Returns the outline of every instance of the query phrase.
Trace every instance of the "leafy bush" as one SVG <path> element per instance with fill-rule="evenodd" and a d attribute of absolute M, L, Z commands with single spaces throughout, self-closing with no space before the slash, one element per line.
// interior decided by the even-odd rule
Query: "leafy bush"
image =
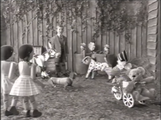
<path fill-rule="evenodd" d="M 2 0 L 1 5 L 2 3 L 2 14 L 5 18 L 6 24 L 9 25 L 13 24 L 22 20 L 27 22 L 27 25 L 23 32 L 23 39 L 27 30 L 28 31 L 29 31 L 29 27 L 31 24 L 33 20 L 37 19 L 38 21 L 38 25 L 39 32 L 43 32 L 39 29 L 40 28 L 40 24 L 46 21 L 46 33 L 45 37 L 48 41 L 49 37 L 49 32 L 56 32 L 52 25 L 52 20 L 55 18 L 60 17 L 60 19 L 56 19 L 56 23 L 66 26 L 65 25 L 66 22 L 70 25 L 71 31 L 75 32 L 79 32 L 75 29 L 76 24 L 77 26 L 79 21 L 80 22 L 79 26 L 81 26 L 83 32 L 84 31 L 85 31 L 88 25 L 87 22 L 89 20 L 93 21 L 94 27 L 93 40 L 97 40 L 98 36 L 108 31 L 111 31 L 120 34 L 125 31 L 125 37 L 126 41 L 130 43 L 131 33 L 131 29 L 132 29 L 138 25 L 145 25 L 147 17 L 147 0 L 138 0 L 141 4 L 141 6 L 139 10 L 136 15 L 132 15 L 128 13 L 129 9 L 134 9 L 129 7 L 128 7 L 127 3 L 131 4 L 134 0 L 95 0 L 96 4 L 96 16 L 94 17 L 89 14 L 85 13 L 90 10 L 90 0 Z M 29 20 L 28 21 L 27 16 L 30 11 L 32 11 L 33 15 L 33 17 Z M 65 15 L 67 16 L 66 18 L 67 20 L 65 21 Z"/>

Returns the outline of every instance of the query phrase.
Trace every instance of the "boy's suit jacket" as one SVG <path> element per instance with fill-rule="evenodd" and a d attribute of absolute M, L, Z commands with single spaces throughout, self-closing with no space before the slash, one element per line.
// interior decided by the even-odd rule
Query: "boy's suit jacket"
<path fill-rule="evenodd" d="M 62 48 L 63 50 L 64 48 L 64 54 L 61 54 L 61 57 L 59 58 L 56 58 L 55 61 L 55 62 L 59 62 L 60 60 L 59 60 L 60 58 L 63 59 L 62 61 L 61 59 L 61 61 L 65 62 L 67 58 L 66 57 L 67 52 L 68 54 L 67 49 L 67 38 L 64 36 L 62 35 L 61 37 L 63 38 L 61 38 L 63 42 L 61 43 L 63 43 L 62 46 L 59 40 L 60 39 L 57 34 L 55 37 L 54 35 L 53 39 L 52 37 L 50 41 L 52 45 L 52 47 L 55 51 L 56 49 L 56 52 L 62 53 Z"/>

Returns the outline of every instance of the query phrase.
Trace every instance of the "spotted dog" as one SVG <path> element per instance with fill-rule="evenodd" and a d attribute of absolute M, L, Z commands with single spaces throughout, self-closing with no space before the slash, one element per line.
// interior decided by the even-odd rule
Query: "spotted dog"
<path fill-rule="evenodd" d="M 90 73 L 92 72 L 92 77 L 91 77 L 93 80 L 94 76 L 94 71 L 103 71 L 108 69 L 109 67 L 109 66 L 106 62 L 100 63 L 102 62 L 97 62 L 90 57 L 88 56 L 86 56 L 82 61 L 84 64 L 89 65 L 86 75 L 85 79 L 86 78 L 88 78 Z"/>

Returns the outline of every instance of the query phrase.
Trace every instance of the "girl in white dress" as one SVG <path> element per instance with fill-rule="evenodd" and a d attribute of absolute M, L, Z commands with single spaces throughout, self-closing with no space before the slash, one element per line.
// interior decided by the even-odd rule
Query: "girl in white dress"
<path fill-rule="evenodd" d="M 5 112 L 4 111 L 5 116 L 13 115 L 8 111 L 9 107 L 8 109 L 9 105 L 9 93 L 12 87 L 14 80 L 14 79 L 16 76 L 16 74 L 14 74 L 16 67 L 17 63 L 13 62 L 13 59 L 14 51 L 12 47 L 8 45 L 5 45 L 1 46 L 1 91 L 3 98 L 2 96 L 3 100 L 3 105 Z M 11 74 L 9 78 L 9 74 L 11 63 L 13 64 L 14 71 L 13 72 L 12 71 L 13 75 L 11 78 Z"/>
<path fill-rule="evenodd" d="M 36 83 L 43 87 L 45 86 L 40 82 L 41 81 L 35 80 L 35 73 L 36 65 L 34 64 L 30 65 L 29 62 L 32 58 L 34 53 L 33 52 L 33 47 L 30 45 L 26 44 L 21 46 L 18 51 L 19 53 L 19 57 L 22 61 L 21 60 L 18 64 L 19 72 L 20 76 L 16 79 L 15 83 L 14 83 L 10 93 L 10 95 L 13 95 L 18 97 L 22 97 L 23 101 L 24 111 L 26 111 L 25 117 L 39 117 L 43 114 L 37 110 L 37 103 L 34 97 L 40 93 L 40 91 Z M 10 112 L 14 114 L 15 109 L 16 111 L 15 104 L 15 99 L 18 99 L 16 98 L 14 99 L 12 99 L 11 108 Z M 30 103 L 30 109 L 29 106 L 29 101 Z"/>

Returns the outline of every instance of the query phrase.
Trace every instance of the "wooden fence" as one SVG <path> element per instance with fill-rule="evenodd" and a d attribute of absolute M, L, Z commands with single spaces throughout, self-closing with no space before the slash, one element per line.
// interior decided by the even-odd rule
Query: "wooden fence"
<path fill-rule="evenodd" d="M 109 44 L 110 46 L 110 53 L 118 54 L 120 52 L 124 50 L 126 50 L 128 54 L 129 59 L 132 59 L 138 57 L 142 57 L 147 55 L 147 41 L 146 37 L 147 35 L 146 28 L 141 26 L 138 26 L 131 31 L 132 33 L 132 39 L 131 37 L 132 44 L 128 44 L 125 40 L 124 33 L 123 34 L 118 36 L 112 32 L 108 32 L 102 35 L 100 35 L 96 41 L 96 46 L 98 50 L 103 50 L 104 43 L 105 44 Z M 42 46 L 46 47 L 47 43 L 46 34 L 46 23 L 45 19 L 39 26 L 37 19 L 34 20 L 29 27 L 29 30 L 25 32 L 25 36 L 23 40 L 22 38 L 22 34 L 27 25 L 29 20 L 33 17 L 35 13 L 30 11 L 26 17 L 26 21 L 21 21 L 13 25 L 6 31 L 5 38 L 7 42 L 7 44 L 14 46 L 15 51 L 17 52 L 18 48 L 23 44 L 28 43 L 33 45 L 34 46 Z M 80 54 L 80 44 L 83 42 L 87 44 L 91 41 L 92 41 L 92 37 L 94 30 L 93 24 L 92 20 L 87 20 L 85 24 L 89 24 L 85 30 L 84 32 L 80 23 L 82 19 L 78 19 L 77 18 L 76 23 L 78 23 L 75 27 L 78 32 L 79 33 L 72 32 L 69 25 L 67 24 L 65 25 L 64 30 L 64 35 L 67 36 L 68 43 L 69 53 L 68 65 L 69 69 L 76 68 L 71 66 L 75 66 L 75 54 Z M 94 16 L 96 16 L 96 9 L 93 1 L 91 1 L 90 4 L 90 11 L 86 11 L 86 14 Z M 57 20 L 61 15 L 61 14 L 59 15 L 53 19 L 54 18 L 50 18 L 50 20 L 52 24 L 53 29 L 55 29 L 57 24 Z M 53 37 L 56 33 L 51 31 L 49 33 L 49 37 Z M 64 14 L 65 18 L 65 22 L 67 23 L 66 14 L 67 13 Z M 14 60 L 18 61 L 18 56 L 16 56 Z M 41 30 L 38 30 L 38 26 L 39 28 Z"/>

